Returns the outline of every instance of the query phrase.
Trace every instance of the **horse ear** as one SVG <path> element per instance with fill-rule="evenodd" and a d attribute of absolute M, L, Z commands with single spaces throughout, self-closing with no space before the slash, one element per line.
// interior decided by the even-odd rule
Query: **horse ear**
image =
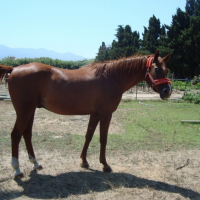
<path fill-rule="evenodd" d="M 155 53 L 154 57 L 154 61 L 155 63 L 158 59 L 159 55 L 159 51 L 158 49 Z"/>
<path fill-rule="evenodd" d="M 163 58 L 164 62 L 166 62 L 170 59 L 171 55 L 171 53 L 167 55 L 167 56 Z"/>

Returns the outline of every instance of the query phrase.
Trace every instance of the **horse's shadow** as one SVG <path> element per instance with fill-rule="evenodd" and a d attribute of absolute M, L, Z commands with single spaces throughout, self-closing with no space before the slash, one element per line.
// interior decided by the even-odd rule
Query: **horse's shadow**
<path fill-rule="evenodd" d="M 18 197 L 25 196 L 32 198 L 41 199 L 62 198 L 66 198 L 71 195 L 89 194 L 92 191 L 97 192 L 101 192 L 109 190 L 109 189 L 122 187 L 129 188 L 142 188 L 146 187 L 166 192 L 173 193 L 177 193 L 187 198 L 191 199 L 195 199 L 200 198 L 200 194 L 190 189 L 180 187 L 162 182 L 140 178 L 130 174 L 124 173 L 104 173 L 99 171 L 89 170 L 91 171 L 79 172 L 71 172 L 60 174 L 56 176 L 46 175 L 37 174 L 35 171 L 31 172 L 29 180 L 19 179 L 14 180 L 18 183 L 19 187 L 20 186 L 24 189 L 23 192 L 19 192 L 10 190 L 7 194 L 0 192 L 0 198 L 2 194 L 3 199 L 13 199 Z"/>

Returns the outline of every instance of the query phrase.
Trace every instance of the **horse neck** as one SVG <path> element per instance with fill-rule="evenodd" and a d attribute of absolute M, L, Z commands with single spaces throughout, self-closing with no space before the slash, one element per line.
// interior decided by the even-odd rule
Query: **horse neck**
<path fill-rule="evenodd" d="M 145 80 L 146 67 L 146 63 L 147 59 L 141 57 L 137 58 L 137 57 L 129 60 L 127 59 L 125 64 L 126 66 L 126 71 L 125 69 L 123 74 L 122 72 L 121 79 L 121 83 L 122 91 L 123 93 L 132 87 Z"/>

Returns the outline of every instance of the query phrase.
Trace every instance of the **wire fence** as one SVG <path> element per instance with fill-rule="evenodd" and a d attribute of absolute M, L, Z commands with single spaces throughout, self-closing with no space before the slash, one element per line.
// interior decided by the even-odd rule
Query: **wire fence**
<path fill-rule="evenodd" d="M 148 98 L 149 99 L 155 99 L 159 98 L 159 94 L 157 94 L 146 82 L 142 82 L 131 88 L 130 89 L 126 94 L 131 94 L 133 95 L 135 100 Z M 183 96 L 184 91 L 191 90 L 191 88 L 195 89 L 195 86 L 192 85 L 191 82 L 186 79 L 173 79 L 171 80 L 172 86 L 173 94 L 175 98 L 179 98 Z M 175 95 L 176 94 L 178 95 Z"/>

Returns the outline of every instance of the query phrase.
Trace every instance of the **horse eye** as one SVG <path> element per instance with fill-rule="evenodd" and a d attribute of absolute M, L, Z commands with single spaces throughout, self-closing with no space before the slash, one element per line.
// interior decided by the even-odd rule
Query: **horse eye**
<path fill-rule="evenodd" d="M 159 67 L 155 67 L 155 72 L 157 73 L 159 69 L 157 68 Z"/>

